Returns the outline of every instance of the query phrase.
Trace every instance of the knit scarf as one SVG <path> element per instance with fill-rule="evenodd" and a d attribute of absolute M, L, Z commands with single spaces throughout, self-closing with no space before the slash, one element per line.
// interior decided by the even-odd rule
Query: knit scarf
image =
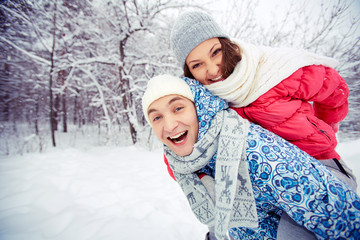
<path fill-rule="evenodd" d="M 288 48 L 276 48 L 261 46 L 257 46 L 237 40 L 234 40 L 240 48 L 242 58 L 235 68 L 233 72 L 228 78 L 223 81 L 214 83 L 210 85 L 206 85 L 210 92 L 224 99 L 233 107 L 244 107 L 250 104 L 273 87 L 288 77 L 297 70 L 302 67 L 313 65 L 322 65 L 333 68 L 339 63 L 334 59 L 317 55 L 303 50 L 299 50 Z"/>
<path fill-rule="evenodd" d="M 174 173 L 176 179 L 187 198 L 193 212 L 199 221 L 211 227 L 215 227 L 215 234 L 218 239 L 222 239 L 226 238 L 228 229 L 235 227 L 258 227 L 258 222 L 255 202 L 249 175 L 245 151 L 246 138 L 249 130 L 249 122 L 239 117 L 235 111 L 228 109 L 226 103 L 221 99 L 213 96 L 203 87 L 198 82 L 187 79 L 185 79 L 190 86 L 195 98 L 195 104 L 199 120 L 200 133 L 205 126 L 206 131 L 202 133 L 194 147 L 193 151 L 190 155 L 183 157 L 177 155 L 165 146 L 164 150 L 170 166 Z M 214 155 L 216 155 L 215 178 L 215 203 L 211 198 L 205 187 L 195 172 L 199 170 L 207 164 Z M 213 114 L 208 114 L 210 108 Z M 207 113 L 203 114 L 205 108 Z M 225 104 L 218 104 L 222 102 Z"/>

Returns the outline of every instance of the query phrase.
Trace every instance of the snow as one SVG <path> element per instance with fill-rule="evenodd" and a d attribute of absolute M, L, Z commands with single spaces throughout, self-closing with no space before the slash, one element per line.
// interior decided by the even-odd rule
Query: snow
<path fill-rule="evenodd" d="M 169 177 L 164 164 L 161 149 L 150 151 L 139 147 L 132 146 L 128 147 L 101 147 L 53 149 L 43 153 L 30 153 L 22 155 L 1 156 L 0 167 L 0 240 L 40 240 L 44 239 L 65 240 L 129 240 L 152 239 L 163 240 L 203 239 L 208 229 L 196 220 L 189 208 L 186 200 L 176 182 Z M 344 160 L 353 170 L 359 180 L 360 178 L 360 139 L 358 140 L 339 144 L 338 149 Z"/>

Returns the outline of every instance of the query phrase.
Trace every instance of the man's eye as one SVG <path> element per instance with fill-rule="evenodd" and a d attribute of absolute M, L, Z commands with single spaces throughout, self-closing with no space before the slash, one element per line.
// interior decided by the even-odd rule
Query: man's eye
<path fill-rule="evenodd" d="M 154 118 L 153 117 L 153 122 L 154 122 L 160 119 L 162 117 L 158 116 Z"/>
<path fill-rule="evenodd" d="M 182 107 L 178 107 L 174 110 L 177 111 L 179 111 L 184 108 Z"/>

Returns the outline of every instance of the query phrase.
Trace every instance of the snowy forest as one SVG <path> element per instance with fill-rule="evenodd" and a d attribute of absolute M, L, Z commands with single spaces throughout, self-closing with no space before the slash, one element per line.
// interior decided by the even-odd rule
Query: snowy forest
<path fill-rule="evenodd" d="M 64 144 L 75 145 L 82 139 L 90 139 L 94 145 L 122 146 L 141 145 L 151 149 L 158 144 L 143 116 L 141 108 L 141 98 L 148 80 L 155 75 L 166 73 L 180 76 L 182 72 L 171 52 L 169 39 L 172 23 L 180 12 L 191 8 L 201 9 L 212 14 L 231 36 L 256 44 L 301 48 L 337 59 L 340 63 L 337 68 L 350 87 L 350 107 L 348 117 L 340 124 L 339 141 L 358 139 L 360 135 L 360 1 L 322 0 L 285 1 L 245 0 L 207 1 L 159 0 L 7 0 L 0 3 L 0 31 L 0 150 L 2 154 L 22 154 L 28 152 L 41 152 L 46 149 Z"/>

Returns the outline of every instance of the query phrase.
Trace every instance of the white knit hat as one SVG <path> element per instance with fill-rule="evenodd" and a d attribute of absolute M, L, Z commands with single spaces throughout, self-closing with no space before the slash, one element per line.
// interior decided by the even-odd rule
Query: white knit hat
<path fill-rule="evenodd" d="M 186 59 L 189 53 L 198 45 L 204 41 L 212 38 L 219 37 L 229 38 L 228 36 L 211 16 L 203 12 L 197 11 L 187 11 L 178 17 L 173 26 L 170 39 L 171 47 L 176 57 L 182 68 L 184 68 Z"/>
<path fill-rule="evenodd" d="M 150 105 L 155 101 L 160 98 L 165 96 L 174 94 L 183 96 L 194 102 L 194 98 L 189 86 L 183 79 L 170 75 L 164 74 L 166 75 L 160 75 L 153 78 L 149 80 L 146 91 L 144 93 L 142 100 L 142 106 L 144 115 L 146 120 L 150 123 L 147 112 Z"/>

